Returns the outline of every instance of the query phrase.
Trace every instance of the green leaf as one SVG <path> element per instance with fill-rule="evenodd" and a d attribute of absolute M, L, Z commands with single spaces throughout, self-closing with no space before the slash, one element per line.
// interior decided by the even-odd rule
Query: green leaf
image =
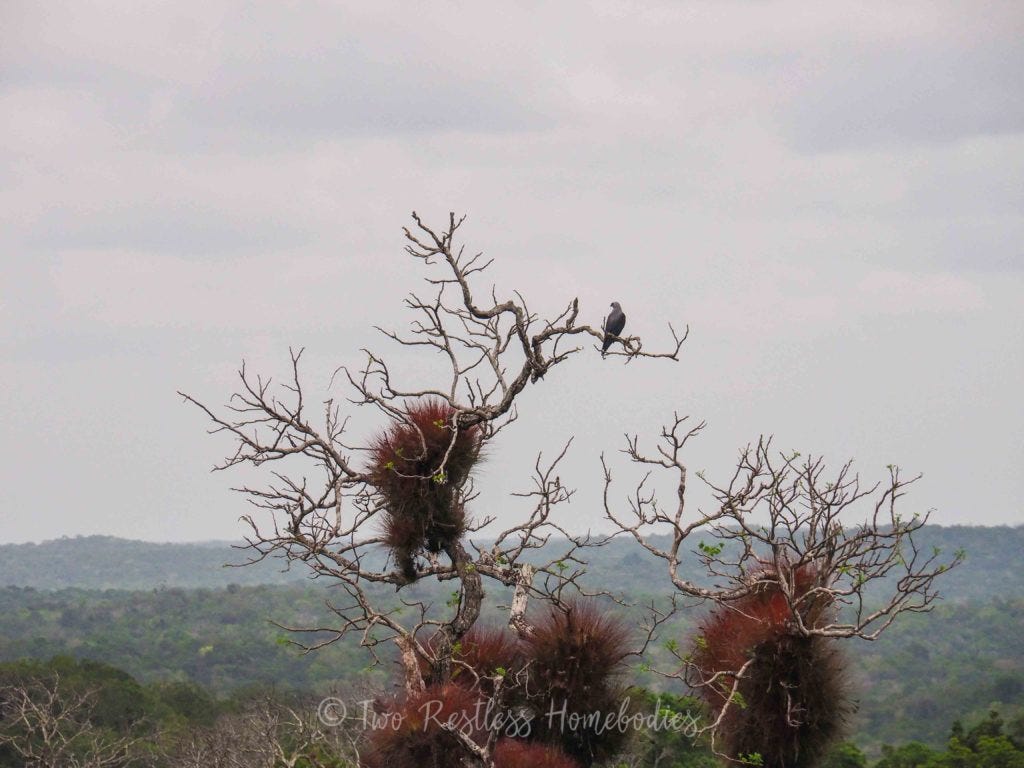
<path fill-rule="evenodd" d="M 710 557 L 714 557 L 720 554 L 724 550 L 724 545 L 722 542 L 712 545 L 707 544 L 702 541 L 698 545 L 698 549 L 704 554 Z"/>

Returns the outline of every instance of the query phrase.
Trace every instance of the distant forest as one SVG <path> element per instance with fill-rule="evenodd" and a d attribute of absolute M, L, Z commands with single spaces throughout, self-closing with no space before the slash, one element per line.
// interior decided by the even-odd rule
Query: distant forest
<path fill-rule="evenodd" d="M 65 537 L 39 544 L 0 544 L 0 586 L 29 586 L 41 589 L 79 588 L 84 589 L 149 589 L 157 587 L 226 587 L 230 584 L 245 585 L 301 583 L 308 581 L 305 569 L 286 570 L 281 560 L 269 560 L 243 567 L 224 567 L 245 563 L 251 553 L 228 542 L 178 543 L 152 543 L 105 536 Z M 939 588 L 946 600 L 987 599 L 993 595 L 1024 596 L 1024 570 L 1021 566 L 1024 549 L 1024 526 L 978 527 L 928 525 L 914 539 L 925 553 L 936 547 L 950 553 L 962 548 L 967 554 L 967 562 L 942 578 Z M 635 542 L 621 538 L 587 552 L 589 584 L 634 593 L 669 589 L 662 567 Z M 684 576 L 698 581 L 705 577 L 696 555 Z M 693 548 L 697 547 L 701 537 L 695 533 Z"/>
<path fill-rule="evenodd" d="M 364 690 L 385 688 L 393 678 L 388 659 L 380 668 L 368 668 L 369 656 L 348 640 L 304 656 L 290 641 L 294 636 L 271 622 L 291 626 L 332 625 L 327 605 L 334 593 L 326 581 L 307 582 L 300 572 L 280 573 L 278 563 L 245 568 L 222 568 L 224 562 L 241 562 L 246 554 L 225 544 L 152 544 L 89 536 L 30 545 L 0 545 L 0 662 L 62 655 L 112 664 L 144 684 L 195 683 L 215 698 L 258 689 L 312 693 L 333 689 Z M 994 706 L 1008 722 L 1024 712 L 1024 572 L 1024 528 L 927 527 L 920 538 L 922 547 L 967 550 L 966 564 L 947 575 L 940 587 L 944 597 L 932 614 L 904 616 L 877 641 L 847 644 L 851 671 L 859 686 L 859 707 L 850 740 L 876 758 L 883 744 L 921 743 L 931 750 L 945 750 L 953 721 L 982 722 Z M 634 601 L 662 597 L 667 579 L 653 563 L 630 542 L 618 541 L 590 552 L 589 585 L 615 590 Z M 686 640 L 703 613 L 694 608 L 663 629 L 662 642 Z M 658 692 L 662 681 L 637 669 L 633 682 Z M 409 588 L 430 595 L 425 584 Z M 656 663 L 664 648 L 651 652 Z M 492 608 L 491 621 L 502 617 Z"/>
<path fill-rule="evenodd" d="M 357 724 L 328 728 L 315 720 L 319 696 L 267 689 L 240 689 L 227 696 L 218 696 L 191 682 L 140 682 L 121 670 L 105 664 L 62 656 L 46 661 L 0 662 L 0 692 L 18 690 L 59 691 L 64 703 L 82 696 L 86 707 L 62 710 L 60 724 L 76 733 L 74 740 L 53 739 L 51 748 L 43 748 L 37 728 L 34 742 L 23 720 L 0 721 L 0 768 L 24 768 L 24 754 L 5 738 L 13 737 L 22 750 L 35 750 L 45 766 L 131 765 L 140 768 L 215 768 L 219 766 L 286 765 L 298 768 L 357 768 L 357 751 L 364 745 L 367 732 Z M 997 709 L 991 709 L 981 718 L 956 719 L 945 728 L 941 746 L 934 748 L 914 740 L 880 746 L 872 768 L 1024 768 L 1024 713 L 1007 720 Z M 632 732 L 613 768 L 719 768 L 706 743 L 673 730 L 642 727 Z M 701 711 L 696 699 L 632 688 L 625 692 L 636 711 L 687 714 Z M 855 743 L 848 740 L 836 743 L 825 756 L 820 768 L 868 768 L 869 756 Z"/>

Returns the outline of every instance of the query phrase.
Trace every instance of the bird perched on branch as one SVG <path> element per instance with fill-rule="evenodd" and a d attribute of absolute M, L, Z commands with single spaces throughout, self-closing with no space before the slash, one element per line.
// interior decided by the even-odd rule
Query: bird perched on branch
<path fill-rule="evenodd" d="M 605 333 L 602 348 L 602 356 L 604 356 L 611 345 L 618 337 L 623 330 L 626 322 L 626 317 L 621 308 L 619 302 L 612 302 L 610 306 L 612 310 L 605 320 L 603 327 Z"/>

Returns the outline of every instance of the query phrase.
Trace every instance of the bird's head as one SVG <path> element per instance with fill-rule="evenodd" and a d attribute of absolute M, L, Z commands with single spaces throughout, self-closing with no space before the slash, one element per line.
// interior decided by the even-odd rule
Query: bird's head
<path fill-rule="evenodd" d="M 620 303 L 616 301 L 615 301 L 610 304 L 612 309 L 620 310 L 621 308 Z"/>

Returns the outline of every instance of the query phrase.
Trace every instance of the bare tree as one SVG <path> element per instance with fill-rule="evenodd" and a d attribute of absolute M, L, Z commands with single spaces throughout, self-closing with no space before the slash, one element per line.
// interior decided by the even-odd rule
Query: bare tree
<path fill-rule="evenodd" d="M 367 349 L 362 369 L 338 368 L 332 380 L 346 384 L 349 404 L 375 408 L 384 420 L 384 433 L 371 445 L 351 443 L 337 397 L 310 411 L 299 370 L 301 351 L 292 353 L 290 378 L 279 386 L 241 367 L 239 390 L 220 412 L 185 394 L 213 422 L 212 432 L 232 435 L 236 448 L 217 469 L 272 463 L 274 480 L 265 487 L 239 488 L 262 514 L 245 516 L 253 562 L 273 556 L 300 563 L 342 588 L 348 599 L 330 605 L 337 617 L 331 626 L 291 628 L 308 634 L 307 650 L 318 648 L 354 633 L 376 661 L 382 643 L 395 643 L 402 659 L 406 699 L 413 701 L 433 685 L 445 685 L 459 668 L 459 649 L 480 617 L 487 583 L 509 592 L 508 624 L 522 640 L 533 634 L 528 603 L 541 600 L 569 610 L 566 595 L 578 589 L 587 547 L 602 545 L 608 538 L 571 535 L 556 518 L 556 509 L 573 494 L 557 470 L 569 447 L 537 460 L 531 486 L 518 495 L 526 504 L 521 521 L 495 533 L 488 547 L 467 538 L 495 522 L 491 517 L 475 518 L 468 512 L 477 496 L 472 474 L 481 452 L 516 420 L 517 397 L 586 346 L 600 353 L 605 330 L 580 322 L 580 304 L 574 297 L 554 319 L 536 316 L 521 293 L 500 299 L 495 287 L 485 293 L 476 285 L 491 262 L 454 243 L 461 221 L 451 214 L 444 230 L 430 228 L 414 213 L 414 226 L 405 230 L 407 254 L 423 266 L 428 293 L 405 300 L 415 318 L 407 332 L 378 328 L 385 338 L 404 347 L 424 349 L 446 360 L 446 371 L 434 387 L 407 387 L 397 380 L 384 355 Z M 739 613 L 765 595 L 784 603 L 786 632 L 799 638 L 875 638 L 902 612 L 928 610 L 935 598 L 934 579 L 952 564 L 915 548 L 913 536 L 928 516 L 902 519 L 894 509 L 907 484 L 893 466 L 887 485 L 863 487 L 848 464 L 829 478 L 821 460 L 774 453 L 766 437 L 744 451 L 728 479 L 719 486 L 704 478 L 716 501 L 713 509 L 691 513 L 686 505 L 688 472 L 682 449 L 705 427 L 676 416 L 651 456 L 641 450 L 639 437 L 628 436 L 627 456 L 649 473 L 673 473 L 677 486 L 674 506 L 664 508 L 643 480 L 633 491 L 625 511 L 612 502 L 612 469 L 605 463 L 605 514 L 616 529 L 662 561 L 677 592 Z M 707 665 L 680 649 L 677 668 L 661 672 L 711 692 L 715 712 L 705 731 L 712 737 L 727 724 L 752 663 Z M 664 351 L 649 352 L 637 336 L 616 338 L 609 354 L 622 360 L 678 359 L 688 328 L 680 336 L 670 324 L 671 341 Z M 715 580 L 702 585 L 682 577 L 683 544 L 698 530 L 710 532 L 719 541 L 696 552 Z M 382 599 L 381 587 L 401 588 L 425 577 L 455 588 L 447 607 L 398 592 L 393 600 Z M 480 737 L 452 730 L 468 765 L 492 766 L 496 735 Z M 653 608 L 641 651 L 676 607 Z M 840 518 L 864 504 L 870 509 L 863 523 L 849 528 Z M 880 602 L 867 600 L 870 586 L 883 581 L 892 592 Z M 651 535 L 668 532 L 667 546 Z M 560 551 L 537 551 L 558 541 Z"/>
<path fill-rule="evenodd" d="M 342 728 L 325 725 L 312 708 L 308 710 L 269 699 L 261 699 L 249 703 L 240 713 L 223 715 L 210 727 L 195 729 L 177 741 L 165 754 L 170 764 L 180 768 L 328 768 L 335 768 L 342 764 L 356 766 L 358 759 L 355 735 Z"/>
<path fill-rule="evenodd" d="M 27 768 L 125 768 L 146 764 L 134 749 L 139 739 L 109 732 L 95 726 L 90 719 L 96 705 L 97 690 L 93 689 L 77 690 L 63 684 L 58 674 L 47 677 L 5 684 L 0 691 L 0 748 L 5 748 Z"/>
<path fill-rule="evenodd" d="M 290 379 L 280 387 L 242 367 L 239 390 L 220 413 L 183 392 L 213 423 L 212 433 L 230 433 L 237 447 L 217 469 L 245 464 L 281 466 L 268 487 L 240 489 L 265 516 L 245 515 L 254 562 L 273 556 L 300 563 L 343 589 L 349 599 L 331 605 L 337 624 L 321 627 L 288 627 L 313 638 L 303 646 L 312 650 L 354 633 L 375 658 L 382 643 L 395 643 L 402 657 L 407 697 L 422 694 L 428 682 L 450 678 L 454 651 L 479 618 L 487 580 L 510 591 L 509 625 L 521 638 L 531 634 L 526 608 L 531 597 L 556 601 L 583 573 L 582 549 L 602 544 L 605 539 L 570 535 L 555 517 L 554 510 L 573 495 L 556 471 L 569 446 L 562 447 L 547 462 L 538 454 L 532 486 L 518 495 L 527 505 L 521 521 L 497 533 L 485 549 L 464 537 L 494 523 L 492 516 L 474 520 L 466 511 L 477 496 L 470 472 L 477 457 L 516 417 L 516 398 L 590 343 L 596 351 L 605 337 L 604 329 L 580 322 L 579 300 L 572 298 L 557 317 L 544 320 L 532 312 L 521 293 L 500 301 L 493 287 L 484 300 L 474 284 L 491 263 L 456 246 L 454 238 L 463 220 L 451 215 L 445 230 L 434 230 L 413 213 L 414 227 L 405 231 L 407 254 L 425 267 L 429 296 L 411 295 L 405 305 L 416 314 L 408 332 L 377 329 L 396 344 L 441 353 L 449 368 L 443 384 L 428 388 L 406 388 L 396 381 L 383 355 L 367 349 L 362 370 L 337 369 L 334 379 L 347 382 L 350 404 L 378 409 L 386 424 L 384 436 L 375 447 L 349 443 L 346 418 L 333 398 L 311 414 L 299 370 L 301 351 L 292 353 Z M 402 586 L 427 577 L 454 584 L 448 607 L 398 595 L 398 602 L 380 600 L 380 585 Z M 665 351 L 648 352 L 638 336 L 617 337 L 609 355 L 623 359 L 677 359 L 686 337 L 669 326 L 671 342 Z M 469 756 L 489 766 L 489 746 L 460 735 Z M 555 536 L 564 546 L 536 563 L 529 560 Z M 386 564 L 374 555 L 383 547 L 393 554 Z M 301 460 L 301 475 L 290 471 Z"/>
<path fill-rule="evenodd" d="M 716 737 L 723 731 L 764 739 L 750 718 L 780 715 L 782 728 L 796 734 L 824 709 L 828 727 L 816 722 L 822 748 L 838 734 L 846 692 L 836 651 L 827 641 L 852 638 L 875 640 L 901 613 L 929 611 L 938 596 L 935 579 L 962 561 L 962 550 L 944 558 L 938 549 L 921 551 L 913 537 L 927 522 L 929 513 L 902 516 L 896 504 L 916 478 L 904 479 L 898 467 L 889 465 L 887 481 L 865 485 L 848 462 L 830 475 L 821 458 L 773 450 L 770 437 L 744 449 L 726 482 L 716 483 L 700 472 L 697 477 L 711 491 L 712 508 L 692 511 L 687 507 L 688 468 L 683 456 L 686 447 L 706 426 L 678 416 L 662 432 L 653 452 L 642 450 L 638 436 L 628 436 L 624 453 L 646 472 L 621 509 L 612 500 L 612 473 L 605 461 L 605 513 L 608 520 L 666 566 L 668 576 L 679 595 L 710 602 L 716 608 L 690 646 L 669 642 L 677 666 L 660 674 L 680 679 L 702 692 L 713 713 L 704 730 L 718 755 L 739 762 L 752 762 L 733 737 L 725 751 L 716 749 Z M 790 670 L 793 680 L 779 680 L 780 661 L 797 642 L 802 651 L 793 663 L 807 663 L 823 676 L 816 681 L 817 692 L 799 689 L 765 705 L 778 711 L 756 712 L 741 692 L 798 684 L 799 671 Z M 674 476 L 677 491 L 672 505 L 664 505 L 647 489 L 655 472 Z M 681 564 L 699 558 L 712 578 L 709 583 L 697 583 L 682 576 Z M 774 652 L 774 680 L 758 680 L 765 664 L 758 660 L 758 647 Z M 688 549 L 695 531 L 712 538 L 712 544 L 701 541 L 693 552 Z M 783 763 L 797 765 L 790 753 Z M 811 705 L 807 697 L 820 694 Z"/>

